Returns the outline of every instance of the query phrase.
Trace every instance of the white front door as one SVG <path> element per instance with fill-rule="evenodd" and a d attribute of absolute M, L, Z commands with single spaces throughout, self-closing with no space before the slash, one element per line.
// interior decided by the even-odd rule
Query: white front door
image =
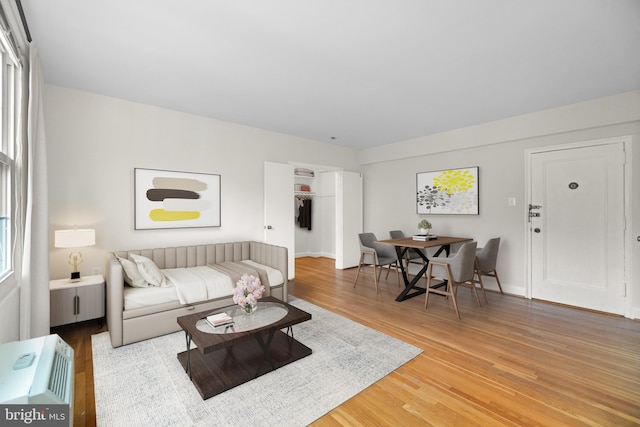
<path fill-rule="evenodd" d="M 530 155 L 531 175 L 530 229 L 531 257 L 530 261 L 531 281 L 531 297 L 616 314 L 624 314 L 625 296 L 625 269 L 624 142 L 606 144 L 534 153 Z"/>
<path fill-rule="evenodd" d="M 265 162 L 264 179 L 264 210 L 265 214 L 264 231 L 264 242 L 288 248 L 288 261 L 289 279 L 293 279 L 295 274 L 295 245 L 294 188 L 294 169 L 292 165 L 277 163 Z"/>

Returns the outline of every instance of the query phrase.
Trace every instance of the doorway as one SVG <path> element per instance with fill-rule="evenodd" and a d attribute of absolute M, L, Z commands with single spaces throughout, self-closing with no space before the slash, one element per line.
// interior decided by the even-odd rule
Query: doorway
<path fill-rule="evenodd" d="M 307 168 L 325 171 L 327 175 L 331 175 L 331 179 L 319 181 L 304 179 L 300 181 L 311 188 L 314 201 L 312 205 L 316 213 L 311 221 L 314 225 L 306 232 L 312 232 L 324 249 L 318 251 L 314 248 L 314 255 L 324 255 L 336 257 L 336 268 L 349 268 L 358 264 L 359 249 L 357 235 L 362 232 L 362 178 L 360 173 L 346 171 L 333 167 L 303 164 Z M 265 208 L 264 241 L 270 243 L 288 247 L 289 279 L 293 279 L 295 274 L 295 260 L 297 241 L 296 230 L 299 226 L 295 219 L 294 212 L 298 212 L 295 202 L 295 166 L 301 166 L 300 163 L 280 164 L 282 163 L 265 162 L 264 195 Z M 324 224 L 319 223 L 324 219 Z"/>
<path fill-rule="evenodd" d="M 626 301 L 625 250 L 626 199 L 625 182 L 625 138 L 538 149 L 527 152 L 529 202 L 527 230 L 528 250 L 528 297 L 615 314 L 624 314 Z"/>

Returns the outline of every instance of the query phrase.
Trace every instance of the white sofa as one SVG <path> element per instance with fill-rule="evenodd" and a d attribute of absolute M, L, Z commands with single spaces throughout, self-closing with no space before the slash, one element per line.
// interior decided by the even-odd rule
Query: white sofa
<path fill-rule="evenodd" d="M 233 304 L 232 295 L 192 304 L 183 305 L 178 301 L 125 310 L 124 297 L 125 282 L 123 268 L 117 257 L 127 258 L 130 254 L 141 255 L 150 259 L 161 269 L 196 267 L 228 261 L 238 262 L 249 260 L 259 264 L 277 269 L 282 275 L 282 283 L 269 286 L 271 295 L 286 302 L 288 297 L 287 282 L 288 273 L 287 248 L 253 241 L 153 249 L 121 251 L 106 254 L 105 278 L 106 284 L 107 324 L 111 339 L 112 346 L 117 347 L 181 330 L 176 319 L 183 315 L 215 309 Z"/>

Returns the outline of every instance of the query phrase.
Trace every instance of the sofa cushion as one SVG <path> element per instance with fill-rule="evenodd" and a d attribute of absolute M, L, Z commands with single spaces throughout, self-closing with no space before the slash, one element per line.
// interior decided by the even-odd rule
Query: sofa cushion
<path fill-rule="evenodd" d="M 148 287 L 149 284 L 140 273 L 137 264 L 125 258 L 120 257 L 116 255 L 116 257 L 122 266 L 125 272 L 124 277 L 124 282 L 133 287 L 139 288 Z"/>
<path fill-rule="evenodd" d="M 166 285 L 164 276 L 161 271 L 155 263 L 150 259 L 146 257 L 140 255 L 130 254 L 129 256 L 134 260 L 142 277 L 152 286 L 164 287 Z"/>

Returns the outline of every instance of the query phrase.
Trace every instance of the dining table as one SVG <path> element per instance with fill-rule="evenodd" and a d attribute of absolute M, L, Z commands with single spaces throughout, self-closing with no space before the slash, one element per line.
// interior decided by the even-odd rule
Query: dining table
<path fill-rule="evenodd" d="M 432 248 L 438 248 L 432 257 L 438 257 L 444 251 L 448 257 L 450 253 L 452 244 L 462 243 L 472 241 L 472 238 L 443 236 L 424 237 L 420 236 L 416 237 L 410 236 L 408 237 L 398 238 L 376 241 L 376 243 L 394 246 L 395 248 L 405 287 L 395 300 L 398 301 L 403 301 L 426 292 L 426 287 L 417 286 L 418 282 L 427 271 L 429 263 L 429 259 L 426 253 L 425 249 Z M 414 251 L 424 260 L 424 264 L 420 271 L 410 279 L 409 274 L 403 263 L 406 253 L 410 250 Z M 441 285 L 446 287 L 446 281 Z"/>

